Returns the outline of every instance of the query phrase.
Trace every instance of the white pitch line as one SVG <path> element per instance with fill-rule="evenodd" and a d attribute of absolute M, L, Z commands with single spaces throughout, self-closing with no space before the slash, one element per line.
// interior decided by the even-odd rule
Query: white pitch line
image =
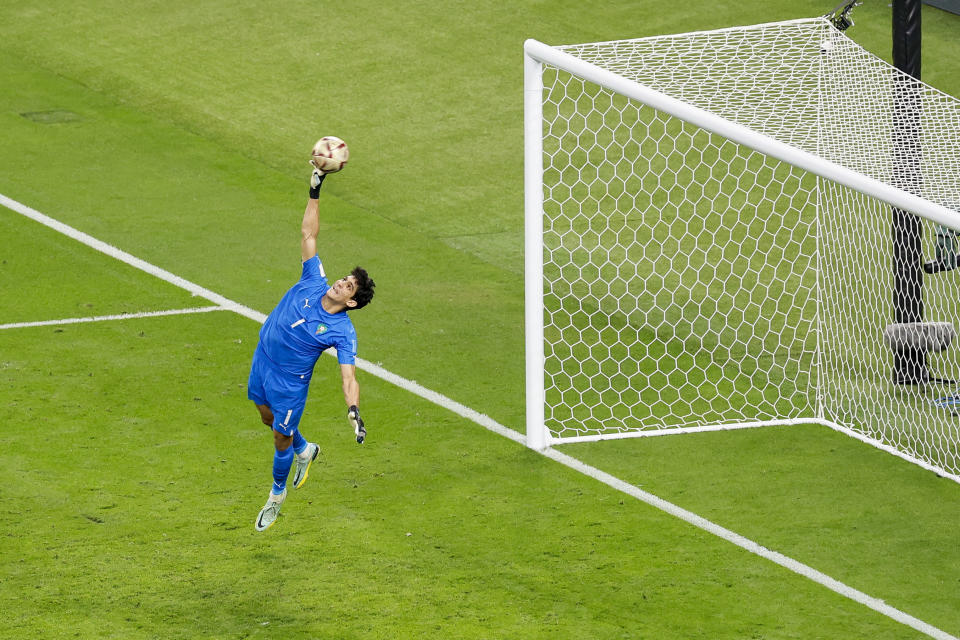
<path fill-rule="evenodd" d="M 158 278 L 188 291 L 194 295 L 203 298 L 262 324 L 266 320 L 266 315 L 224 297 L 117 248 L 46 215 L 28 206 L 0 194 L 0 204 L 101 252 L 120 261 L 135 267 Z"/>
<path fill-rule="evenodd" d="M 145 312 L 89 317 L 69 318 L 41 321 L 0 324 L 0 330 L 9 329 L 64 325 L 119 320 L 190 314 L 231 310 L 221 306 L 209 306 L 207 307 L 200 307 L 158 311 Z"/>
<path fill-rule="evenodd" d="M 936 640 L 960 640 L 956 637 L 830 577 L 807 565 L 769 549 L 695 514 L 556 450 L 548 448 L 540 453 L 546 457 L 607 485 L 758 556 L 762 557 Z M 137 268 L 261 324 L 265 321 L 266 315 L 235 302 L 140 259 L 0 194 L 0 204 L 93 248 Z M 364 360 L 356 359 L 358 368 L 457 414 L 487 429 L 521 444 L 526 444 L 521 434 L 462 404 Z"/>

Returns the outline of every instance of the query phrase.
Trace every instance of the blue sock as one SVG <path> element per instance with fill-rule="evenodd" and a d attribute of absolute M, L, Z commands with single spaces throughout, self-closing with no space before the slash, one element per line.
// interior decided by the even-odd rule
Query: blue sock
<path fill-rule="evenodd" d="M 273 475 L 274 481 L 272 491 L 273 495 L 278 495 L 282 494 L 286 487 L 287 479 L 293 461 L 294 453 L 293 449 L 289 447 L 283 451 L 275 451 L 273 467 Z"/>
<path fill-rule="evenodd" d="M 308 443 L 303 437 L 300 433 L 298 429 L 296 429 L 293 434 L 293 443 L 292 447 L 295 453 L 299 455 L 304 451 L 308 444 Z"/>

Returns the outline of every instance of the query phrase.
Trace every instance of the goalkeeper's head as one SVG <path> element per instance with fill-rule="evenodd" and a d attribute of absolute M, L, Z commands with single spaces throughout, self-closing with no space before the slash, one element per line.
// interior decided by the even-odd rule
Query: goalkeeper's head
<path fill-rule="evenodd" d="M 352 270 L 350 275 L 354 278 L 356 289 L 352 299 L 356 304 L 351 309 L 360 309 L 367 305 L 372 299 L 374 295 L 375 282 L 370 277 L 366 270 L 359 266 Z"/>
<path fill-rule="evenodd" d="M 336 281 L 330 286 L 325 295 L 334 305 L 331 311 L 335 312 L 341 310 L 354 310 L 366 306 L 371 300 L 374 294 L 375 283 L 364 269 L 358 266 L 347 276 Z"/>

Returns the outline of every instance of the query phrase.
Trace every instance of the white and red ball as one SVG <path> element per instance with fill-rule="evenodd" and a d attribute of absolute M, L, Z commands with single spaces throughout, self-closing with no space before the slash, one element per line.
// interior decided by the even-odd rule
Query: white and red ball
<path fill-rule="evenodd" d="M 325 136 L 318 141 L 313 147 L 312 152 L 311 164 L 324 173 L 331 173 L 339 171 L 344 167 L 349 158 L 349 150 L 345 142 L 340 138 L 333 136 Z"/>

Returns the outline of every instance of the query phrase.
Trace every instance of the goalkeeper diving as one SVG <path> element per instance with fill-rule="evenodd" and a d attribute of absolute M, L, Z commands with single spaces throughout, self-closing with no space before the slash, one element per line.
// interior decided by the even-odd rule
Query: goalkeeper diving
<path fill-rule="evenodd" d="M 256 518 L 255 529 L 262 532 L 274 524 L 287 494 L 287 479 L 293 467 L 293 488 L 302 487 L 319 452 L 319 445 L 306 441 L 299 429 L 315 365 L 322 352 L 332 347 L 336 349 L 348 419 L 358 443 L 363 443 L 366 436 L 365 426 L 359 410 L 359 386 L 355 373 L 357 346 L 356 331 L 347 313 L 367 306 L 373 297 L 375 284 L 363 268 L 357 267 L 348 275 L 330 285 L 317 252 L 319 229 L 319 192 L 328 173 L 315 166 L 310 177 L 309 197 L 301 224 L 301 278 L 287 292 L 267 318 L 259 334 L 259 341 L 253 357 L 248 385 L 248 398 L 255 403 L 263 423 L 272 428 L 275 447 L 272 472 L 273 482 L 268 500 Z"/>

